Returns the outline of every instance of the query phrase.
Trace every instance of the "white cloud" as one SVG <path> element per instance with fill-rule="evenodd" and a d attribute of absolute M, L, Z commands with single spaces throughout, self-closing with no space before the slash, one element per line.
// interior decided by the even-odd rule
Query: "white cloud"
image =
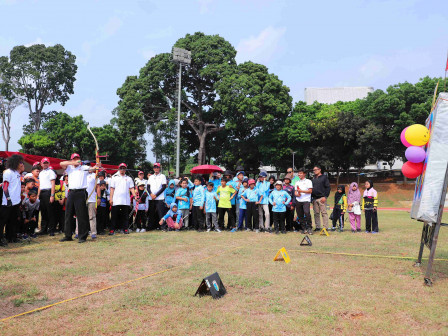
<path fill-rule="evenodd" d="M 144 49 L 140 51 L 140 52 L 145 59 L 148 60 L 155 56 L 156 54 L 156 52 L 154 50 L 150 49 Z"/>
<path fill-rule="evenodd" d="M 199 2 L 200 10 L 200 14 L 204 14 L 208 13 L 210 9 L 209 6 L 212 2 L 212 0 L 197 0 L 198 4 Z"/>
<path fill-rule="evenodd" d="M 277 28 L 270 26 L 261 31 L 256 37 L 255 35 L 240 41 L 237 46 L 237 54 L 236 58 L 239 63 L 247 61 L 252 61 L 264 64 L 266 64 L 279 49 L 279 43 L 286 30 L 285 26 Z"/>
<path fill-rule="evenodd" d="M 119 17 L 115 16 L 110 18 L 109 19 L 105 25 L 104 25 L 100 28 L 104 37 L 108 37 L 112 36 L 119 30 L 123 23 L 121 19 Z"/>

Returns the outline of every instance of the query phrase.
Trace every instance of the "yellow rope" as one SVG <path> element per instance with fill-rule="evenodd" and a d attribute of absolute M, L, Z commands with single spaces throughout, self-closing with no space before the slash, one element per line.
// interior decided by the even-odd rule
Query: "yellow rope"
<path fill-rule="evenodd" d="M 0 322 L 4 322 L 11 319 L 47 309 L 61 304 L 82 298 L 114 288 L 140 280 L 164 273 L 168 271 L 183 267 L 185 264 L 181 265 L 175 266 L 154 273 L 137 278 L 133 279 L 107 287 L 91 292 L 84 294 L 71 298 L 64 300 L 45 306 L 41 307 L 12 316 L 6 318 L 0 319 Z M 200 259 L 193 263 L 197 263 L 209 259 L 213 258 L 227 252 L 229 252 L 243 247 L 239 246 L 228 250 L 221 253 Z"/>

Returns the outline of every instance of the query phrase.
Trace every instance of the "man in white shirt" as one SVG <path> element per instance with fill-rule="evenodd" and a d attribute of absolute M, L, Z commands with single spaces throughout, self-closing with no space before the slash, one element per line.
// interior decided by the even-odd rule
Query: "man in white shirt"
<path fill-rule="evenodd" d="M 7 242 L 17 242 L 17 237 L 18 215 L 19 208 L 21 201 L 21 174 L 24 170 L 23 156 L 15 154 L 8 158 L 6 165 L 7 169 L 3 173 L 3 191 L 2 204 L 0 210 L 0 246 L 7 246 Z M 6 238 L 5 240 L 4 231 L 6 226 Z"/>
<path fill-rule="evenodd" d="M 302 229 L 302 233 L 313 234 L 312 228 L 312 224 L 310 210 L 312 187 L 312 181 L 306 178 L 306 172 L 304 168 L 300 168 L 298 171 L 298 180 L 295 184 L 295 205 L 298 218 Z"/>
<path fill-rule="evenodd" d="M 78 242 L 82 243 L 86 242 L 89 230 L 89 219 L 87 207 L 87 175 L 96 169 L 101 167 L 101 164 L 91 167 L 82 164 L 79 154 L 73 153 L 70 161 L 64 161 L 60 162 L 61 167 L 66 170 L 68 177 L 69 192 L 68 192 L 65 215 L 65 225 L 64 230 L 65 236 L 59 241 L 72 241 L 72 231 L 71 220 L 76 213 L 78 224 Z"/>
<path fill-rule="evenodd" d="M 150 196 L 149 201 L 148 230 L 153 230 L 159 227 L 158 222 L 159 224 L 160 219 L 166 214 L 166 209 L 164 201 L 165 197 L 165 193 L 164 192 L 167 186 L 167 180 L 165 175 L 161 173 L 161 164 L 156 162 L 153 166 L 154 174 L 148 178 L 147 187 L 148 192 Z"/>
<path fill-rule="evenodd" d="M 41 161 L 42 169 L 39 174 L 39 182 L 38 197 L 40 201 L 41 221 L 41 229 L 39 234 L 44 234 L 48 232 L 50 236 L 54 236 L 55 224 L 56 223 L 55 214 L 53 207 L 55 191 L 55 181 L 57 176 L 53 170 L 49 168 L 50 166 L 50 162 L 48 158 L 44 157 Z"/>
<path fill-rule="evenodd" d="M 96 174 L 93 172 L 87 176 L 87 193 L 89 197 L 87 201 L 88 212 L 89 218 L 90 229 L 91 239 L 97 239 L 96 218 L 97 193 L 96 190 L 97 187 L 96 182 Z"/>
<path fill-rule="evenodd" d="M 109 235 L 114 235 L 115 231 L 116 230 L 121 228 L 125 234 L 129 234 L 128 227 L 129 223 L 130 199 L 130 191 L 135 199 L 136 195 L 133 182 L 131 178 L 125 174 L 127 166 L 124 162 L 119 165 L 118 174 L 113 176 L 110 182 L 110 204 L 112 205 L 111 220 L 111 227 Z"/>

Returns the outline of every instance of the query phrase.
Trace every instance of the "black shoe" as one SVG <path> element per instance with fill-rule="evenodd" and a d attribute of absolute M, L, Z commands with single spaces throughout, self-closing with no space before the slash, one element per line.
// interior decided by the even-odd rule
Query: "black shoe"
<path fill-rule="evenodd" d="M 50 236 L 54 237 L 53 236 L 55 235 L 54 232 L 50 232 L 49 235 Z"/>
<path fill-rule="evenodd" d="M 319 228 L 315 228 L 313 231 L 317 232 L 322 230 Z"/>
<path fill-rule="evenodd" d="M 79 239 L 78 243 L 84 243 L 87 241 L 84 239 Z"/>
<path fill-rule="evenodd" d="M 8 246 L 8 244 L 6 240 L 2 239 L 0 241 L 0 247 L 4 247 Z"/>
<path fill-rule="evenodd" d="M 71 238 L 65 237 L 64 237 L 58 241 L 63 242 L 68 241 L 72 241 L 74 240 L 70 237 Z"/>
<path fill-rule="evenodd" d="M 277 230 L 276 229 L 275 234 L 279 234 L 279 231 Z"/>
<path fill-rule="evenodd" d="M 284 230 L 283 229 L 282 234 L 285 234 L 288 233 Z"/>

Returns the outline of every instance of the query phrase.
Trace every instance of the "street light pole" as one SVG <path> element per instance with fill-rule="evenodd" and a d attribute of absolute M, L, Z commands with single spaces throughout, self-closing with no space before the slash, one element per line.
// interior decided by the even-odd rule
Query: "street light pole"
<path fill-rule="evenodd" d="M 181 79 L 182 63 L 179 62 L 179 77 L 178 98 L 178 108 L 177 129 L 177 141 L 176 160 L 176 177 L 180 177 L 180 126 L 181 106 Z"/>
<path fill-rule="evenodd" d="M 178 111 L 177 130 L 177 136 L 176 157 L 176 176 L 180 176 L 180 127 L 181 105 L 181 93 L 182 89 L 181 82 L 182 68 L 182 64 L 187 65 L 191 64 L 191 51 L 175 47 L 173 47 L 172 55 L 173 57 L 173 61 L 179 63 L 179 70 L 178 97 L 177 101 L 178 105 L 177 107 Z"/>
<path fill-rule="evenodd" d="M 293 158 L 292 165 L 293 173 L 295 170 L 295 153 L 297 152 L 295 152 L 291 150 L 290 150 L 292 154 Z"/>

